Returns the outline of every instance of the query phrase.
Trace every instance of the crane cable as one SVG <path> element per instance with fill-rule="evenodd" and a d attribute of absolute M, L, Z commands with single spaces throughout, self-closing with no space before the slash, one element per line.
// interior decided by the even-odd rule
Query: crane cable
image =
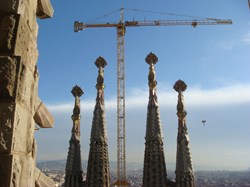
<path fill-rule="evenodd" d="M 94 22 L 101 19 L 116 13 L 119 12 L 120 12 L 121 9 L 132 11 L 139 12 L 149 13 L 165 15 L 172 16 L 186 17 L 195 19 L 199 19 L 216 20 L 220 20 L 216 18 L 209 18 L 198 16 L 194 16 L 182 14 L 171 13 L 165 12 L 154 11 L 146 10 L 137 9 L 127 8 L 121 8 L 116 10 L 115 10 L 107 13 L 103 15 L 97 17 L 90 20 L 89 22 Z"/>
<path fill-rule="evenodd" d="M 194 31 L 193 33 L 194 39 L 195 55 L 195 59 L 197 67 L 197 79 L 199 80 L 198 87 L 200 90 L 199 98 L 199 102 L 201 114 L 200 119 L 203 126 L 205 126 L 206 122 L 206 113 L 204 101 L 203 91 L 203 87 L 202 70 L 202 64 L 200 58 L 201 60 L 200 53 L 199 35 L 198 31 Z M 195 30 L 197 30 L 196 28 Z"/>
<path fill-rule="evenodd" d="M 117 9 L 119 10 L 112 11 L 108 13 L 97 17 L 90 20 L 89 22 L 94 22 L 101 19 L 111 15 L 115 13 L 120 11 L 122 9 Z"/>
<path fill-rule="evenodd" d="M 157 14 L 168 15 L 172 16 L 187 17 L 197 19 L 201 19 L 220 20 L 216 18 L 209 18 L 197 16 L 186 15 L 182 14 L 171 13 L 163 12 L 153 11 L 147 10 L 133 9 L 129 8 L 125 8 L 123 9 L 133 11 L 144 12 Z"/>

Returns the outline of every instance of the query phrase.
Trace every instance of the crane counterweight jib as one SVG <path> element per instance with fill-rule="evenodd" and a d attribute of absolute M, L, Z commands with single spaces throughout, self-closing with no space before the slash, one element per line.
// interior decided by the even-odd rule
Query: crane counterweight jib
<path fill-rule="evenodd" d="M 75 21 L 74 24 L 74 32 L 79 32 L 79 30 L 83 30 L 87 27 L 84 26 L 86 25 L 81 22 L 77 21 Z"/>

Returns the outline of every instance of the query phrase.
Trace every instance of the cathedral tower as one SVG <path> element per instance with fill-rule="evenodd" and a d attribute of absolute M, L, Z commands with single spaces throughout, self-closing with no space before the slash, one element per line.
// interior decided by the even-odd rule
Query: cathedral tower
<path fill-rule="evenodd" d="M 110 176 L 109 165 L 108 146 L 107 135 L 105 114 L 104 97 L 104 68 L 107 64 L 104 58 L 100 57 L 96 60 L 95 65 L 99 68 L 96 87 L 97 91 L 96 103 L 93 114 L 92 130 L 91 131 L 90 146 L 88 163 L 87 174 L 87 181 L 88 187 L 110 187 Z"/>
<path fill-rule="evenodd" d="M 177 117 L 178 115 L 178 126 L 177 145 L 176 166 L 176 187 L 195 187 L 194 176 L 193 168 L 192 163 L 189 145 L 189 138 L 186 125 L 186 113 L 187 115 L 184 105 L 184 98 L 182 93 L 186 90 L 187 86 L 184 81 L 180 80 L 178 80 L 175 84 L 173 88 L 178 92 Z"/>
<path fill-rule="evenodd" d="M 73 111 L 73 116 L 72 114 L 73 125 L 71 133 L 71 138 L 69 142 L 70 146 L 69 148 L 66 166 L 66 170 L 65 181 L 64 187 L 81 187 L 82 185 L 82 166 L 81 159 L 80 138 L 80 98 L 83 93 L 82 89 L 78 86 L 76 85 L 72 90 L 71 92 L 75 98 L 75 105 Z"/>
<path fill-rule="evenodd" d="M 156 91 L 156 86 L 157 84 L 155 71 L 154 66 L 157 63 L 158 59 L 153 53 L 147 55 L 145 61 L 150 65 L 149 70 L 148 80 L 149 90 L 149 97 L 147 117 L 147 121 L 145 143 L 144 163 L 143 176 L 143 187 L 167 187 L 167 174 L 164 155 L 163 142 L 163 137 L 161 124 L 160 117 L 159 106 Z"/>

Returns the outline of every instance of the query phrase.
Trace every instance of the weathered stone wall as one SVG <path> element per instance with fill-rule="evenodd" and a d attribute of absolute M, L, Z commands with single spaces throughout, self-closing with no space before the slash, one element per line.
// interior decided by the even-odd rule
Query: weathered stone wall
<path fill-rule="evenodd" d="M 42 127 L 52 127 L 53 119 L 38 97 L 38 72 L 36 64 L 38 56 L 37 43 L 38 26 L 36 20 L 38 11 L 40 17 L 45 18 L 51 16 L 47 12 L 53 12 L 49 0 L 0 0 L 0 187 L 33 187 L 40 182 L 35 177 L 36 165 L 35 167 L 36 153 L 36 144 L 34 138 L 35 121 Z M 45 2 L 47 7 L 40 7 Z M 45 13 L 43 14 L 44 10 L 48 10 L 49 7 L 51 9 Z"/>

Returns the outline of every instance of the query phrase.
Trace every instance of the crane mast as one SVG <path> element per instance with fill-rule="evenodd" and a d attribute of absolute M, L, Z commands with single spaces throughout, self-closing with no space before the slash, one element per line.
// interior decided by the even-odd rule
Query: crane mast
<path fill-rule="evenodd" d="M 126 175 L 126 136 L 125 129 L 126 131 L 125 124 L 125 83 L 124 50 L 124 39 L 126 30 L 124 23 L 124 14 L 123 9 L 121 9 L 120 20 L 116 27 L 117 31 L 117 178 L 116 185 L 119 186 L 127 186 Z"/>
<path fill-rule="evenodd" d="M 126 179 L 126 136 L 125 129 L 126 131 L 125 114 L 125 72 L 124 49 L 124 40 L 126 29 L 126 27 L 151 26 L 173 26 L 190 25 L 194 27 L 198 25 L 207 25 L 228 24 L 232 24 L 232 21 L 229 19 L 223 20 L 225 19 L 219 19 L 209 18 L 202 20 L 164 20 L 142 21 L 128 21 L 124 22 L 124 10 L 122 7 L 120 10 L 120 21 L 117 23 L 105 23 L 85 24 L 81 22 L 75 21 L 74 24 L 74 31 L 77 32 L 80 30 L 83 30 L 87 28 L 95 28 L 112 27 L 116 27 L 117 31 L 117 180 L 113 185 L 120 187 L 125 187 L 129 185 Z"/>

